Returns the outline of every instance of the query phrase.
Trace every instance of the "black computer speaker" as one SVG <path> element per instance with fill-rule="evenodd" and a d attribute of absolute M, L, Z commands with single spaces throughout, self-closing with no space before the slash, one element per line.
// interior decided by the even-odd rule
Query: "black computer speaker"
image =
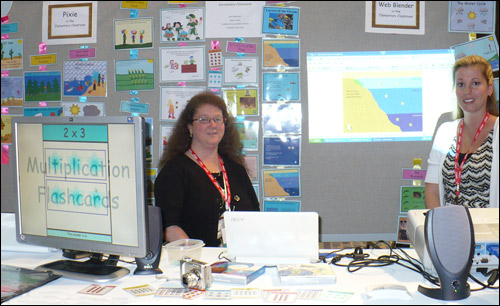
<path fill-rule="evenodd" d="M 466 298 L 470 295 L 470 288 L 467 282 L 473 259 L 475 243 L 474 238 L 474 231 L 470 213 L 466 207 L 453 205 L 434 208 L 427 212 L 424 226 L 425 230 L 425 242 L 432 262 L 439 278 L 440 288 L 427 288 L 419 286 L 418 291 L 427 296 L 435 299 L 446 300 L 458 300 Z"/>
<path fill-rule="evenodd" d="M 148 215 L 148 252 L 146 256 L 142 258 L 136 258 L 136 263 L 137 267 L 134 272 L 135 275 L 144 275 L 161 274 L 163 273 L 161 269 L 159 269 L 159 263 L 161 258 L 161 254 L 163 241 L 163 231 L 162 216 L 160 207 L 149 205 L 147 205 Z"/>

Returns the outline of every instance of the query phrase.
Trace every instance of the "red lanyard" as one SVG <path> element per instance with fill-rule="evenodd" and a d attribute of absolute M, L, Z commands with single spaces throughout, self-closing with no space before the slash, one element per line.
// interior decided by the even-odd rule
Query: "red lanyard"
<path fill-rule="evenodd" d="M 223 161 L 219 154 L 219 157 L 218 155 L 220 165 L 222 169 L 224 182 L 225 186 L 225 190 L 227 190 L 227 193 L 224 191 L 215 178 L 199 157 L 190 147 L 190 150 L 192 154 L 196 159 L 198 163 L 203 169 L 214 185 L 218 190 L 221 195 L 223 200 L 224 200 L 226 208 L 226 210 L 230 210 L 231 198 L 230 186 L 229 185 L 226 169 L 225 169 Z"/>
<path fill-rule="evenodd" d="M 482 122 L 479 127 L 472 142 L 470 147 L 462 161 L 459 166 L 459 158 L 462 142 L 463 129 L 464 123 L 463 118 L 460 124 L 458 137 L 457 141 L 457 145 L 454 165 L 455 173 L 455 179 L 457 188 L 456 191 L 456 200 L 458 203 L 458 197 L 460 193 L 461 178 L 463 167 L 472 146 L 477 139 L 487 122 L 489 118 L 489 114 L 487 111 Z"/>

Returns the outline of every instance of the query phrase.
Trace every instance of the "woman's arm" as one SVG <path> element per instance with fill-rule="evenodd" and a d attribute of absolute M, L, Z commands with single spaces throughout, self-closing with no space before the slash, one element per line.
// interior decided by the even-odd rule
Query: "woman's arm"
<path fill-rule="evenodd" d="M 439 185 L 438 184 L 430 183 L 426 183 L 425 186 L 425 205 L 427 209 L 431 209 L 440 206 L 439 189 Z"/>
<path fill-rule="evenodd" d="M 166 242 L 172 242 L 181 239 L 189 239 L 188 235 L 185 233 L 183 229 L 176 225 L 172 225 L 172 226 L 167 227 L 164 232 L 164 237 Z"/>

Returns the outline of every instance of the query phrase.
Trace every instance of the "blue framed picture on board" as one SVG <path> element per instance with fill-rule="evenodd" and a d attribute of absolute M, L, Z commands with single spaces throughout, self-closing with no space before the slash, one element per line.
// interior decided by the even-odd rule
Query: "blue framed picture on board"
<path fill-rule="evenodd" d="M 263 69 L 296 69 L 300 68 L 300 39 L 262 39 L 262 65 Z"/>
<path fill-rule="evenodd" d="M 263 160 L 263 165 L 268 166 L 300 166 L 300 148 L 301 136 L 290 136 L 278 135 L 273 137 L 263 137 L 263 149 L 264 153 Z"/>
<path fill-rule="evenodd" d="M 288 168 L 286 169 L 263 169 L 263 183 L 264 197 L 301 197 L 300 178 L 300 168 Z"/>
<path fill-rule="evenodd" d="M 302 134 L 302 118 L 301 103 L 262 103 L 262 129 L 264 135 L 287 134 Z"/>
<path fill-rule="evenodd" d="M 298 72 L 290 73 L 273 73 L 263 73 L 263 101 L 267 102 L 274 101 L 286 102 L 289 101 L 300 101 L 300 75 Z"/>
<path fill-rule="evenodd" d="M 300 212 L 301 201 L 284 201 L 280 200 L 266 199 L 268 200 L 264 200 L 264 211 L 279 212 Z"/>
<path fill-rule="evenodd" d="M 267 34 L 294 35 L 297 36 L 299 32 L 299 20 L 300 10 L 299 8 L 281 7 L 264 7 L 262 29 L 262 34 Z"/>
<path fill-rule="evenodd" d="M 499 71 L 499 60 L 498 56 L 499 52 L 499 47 L 498 42 L 495 35 L 488 35 L 474 40 L 451 46 L 450 48 L 455 51 L 455 59 L 458 60 L 464 57 L 475 54 L 483 57 L 488 60 L 491 66 L 493 71 Z"/>

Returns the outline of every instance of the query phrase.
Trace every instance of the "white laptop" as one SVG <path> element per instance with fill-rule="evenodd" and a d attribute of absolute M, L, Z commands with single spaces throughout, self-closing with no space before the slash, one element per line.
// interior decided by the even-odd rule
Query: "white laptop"
<path fill-rule="evenodd" d="M 317 261 L 319 257 L 319 217 L 317 212 L 246 212 L 228 211 L 224 214 L 225 234 L 225 239 L 227 246 L 227 257 L 234 261 L 271 265 L 282 264 L 306 264 Z"/>

